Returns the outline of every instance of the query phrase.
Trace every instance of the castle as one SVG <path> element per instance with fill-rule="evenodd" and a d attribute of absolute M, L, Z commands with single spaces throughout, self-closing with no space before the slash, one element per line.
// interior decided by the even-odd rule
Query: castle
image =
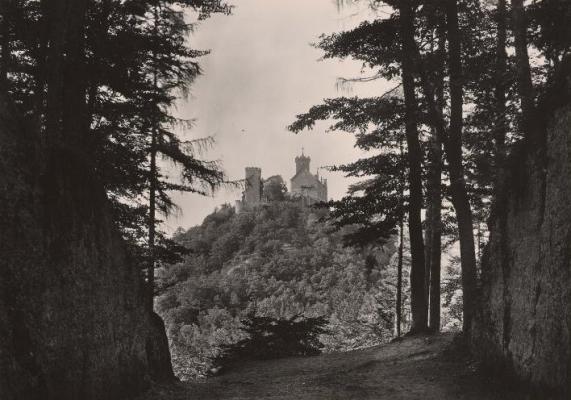
<path fill-rule="evenodd" d="M 302 149 L 302 155 L 295 157 L 296 173 L 290 180 L 291 185 L 291 189 L 288 197 L 301 200 L 306 205 L 311 205 L 320 202 L 324 202 L 328 200 L 327 180 L 319 177 L 318 173 L 314 175 L 310 171 L 310 164 L 311 158 L 305 155 Z M 250 210 L 260 205 L 276 199 L 275 188 L 280 188 L 285 186 L 283 178 L 278 175 L 273 176 L 265 180 L 262 179 L 262 172 L 261 168 L 253 167 L 246 167 L 245 172 L 245 189 L 240 200 L 236 201 L 236 211 Z"/>

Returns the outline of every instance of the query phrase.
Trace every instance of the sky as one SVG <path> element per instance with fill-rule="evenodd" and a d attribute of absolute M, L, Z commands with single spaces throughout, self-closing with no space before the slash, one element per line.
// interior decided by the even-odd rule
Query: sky
<path fill-rule="evenodd" d="M 362 21 L 373 17 L 365 2 L 350 3 L 339 10 L 336 0 L 234 0 L 235 7 L 231 16 L 217 15 L 199 24 L 190 38 L 191 47 L 198 49 L 208 49 L 212 52 L 200 60 L 204 72 L 193 85 L 190 98 L 179 102 L 176 111 L 177 116 L 195 119 L 195 125 L 185 138 L 190 139 L 212 136 L 217 140 L 215 146 L 202 155 L 204 159 L 219 160 L 229 180 L 244 179 L 244 167 L 253 166 L 262 168 L 263 178 L 278 174 L 288 182 L 295 172 L 294 158 L 301 153 L 303 147 L 306 155 L 311 156 L 311 170 L 315 173 L 318 167 L 351 162 L 363 154 L 354 147 L 354 138 L 351 134 L 326 132 L 327 123 L 316 125 L 315 129 L 297 134 L 287 131 L 286 127 L 294 121 L 296 115 L 305 112 L 313 105 L 320 104 L 323 99 L 345 95 L 369 96 L 382 94 L 389 86 L 384 82 L 356 83 L 350 90 L 340 91 L 336 84 L 339 77 L 349 78 L 370 75 L 371 71 L 364 70 L 359 61 L 320 60 L 322 52 L 310 45 L 318 40 L 319 35 L 350 29 Z M 241 197 L 241 190 L 222 189 L 213 197 L 174 193 L 173 196 L 180 209 L 165 221 L 164 229 L 171 232 L 180 227 L 185 229 L 198 224 L 219 205 L 233 202 Z M 329 197 L 336 199 L 344 195 L 351 181 L 341 174 L 319 170 L 320 174 L 328 179 Z"/>

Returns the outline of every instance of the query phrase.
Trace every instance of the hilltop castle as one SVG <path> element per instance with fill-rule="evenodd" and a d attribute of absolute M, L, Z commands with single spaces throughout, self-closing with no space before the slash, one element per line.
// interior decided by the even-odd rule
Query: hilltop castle
<path fill-rule="evenodd" d="M 305 155 L 302 149 L 302 155 L 295 157 L 296 173 L 291 179 L 291 189 L 289 195 L 290 198 L 298 198 L 306 205 L 310 205 L 319 202 L 324 202 L 328 200 L 327 180 L 319 177 L 318 173 L 314 175 L 310 171 L 310 164 L 311 158 Z M 242 195 L 242 200 L 236 201 L 236 211 L 239 212 L 246 209 L 251 209 L 261 204 L 267 203 L 272 200 L 271 188 L 285 186 L 283 178 L 278 175 L 273 176 L 265 180 L 262 179 L 262 172 L 261 168 L 253 167 L 247 167 L 245 170 L 245 189 Z"/>

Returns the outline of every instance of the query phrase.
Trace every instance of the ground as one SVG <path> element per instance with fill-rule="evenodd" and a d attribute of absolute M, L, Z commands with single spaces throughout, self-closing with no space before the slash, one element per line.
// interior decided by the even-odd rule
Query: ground
<path fill-rule="evenodd" d="M 455 344 L 454 335 L 447 335 L 410 337 L 385 345 L 351 352 L 247 363 L 239 368 L 202 382 L 155 388 L 138 400 L 235 400 L 258 399 L 285 400 L 346 400 L 350 399 L 433 400 L 496 400 L 519 399 L 523 397 L 508 393 L 494 382 L 477 371 L 476 364 L 465 357 Z"/>

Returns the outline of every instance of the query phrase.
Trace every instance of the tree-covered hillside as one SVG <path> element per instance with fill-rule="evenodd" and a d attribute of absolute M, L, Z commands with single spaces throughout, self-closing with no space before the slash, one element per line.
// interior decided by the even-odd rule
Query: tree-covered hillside
<path fill-rule="evenodd" d="M 348 230 L 336 231 L 326 222 L 320 221 L 326 211 L 306 208 L 293 201 L 281 201 L 268 204 L 251 212 L 236 214 L 233 207 L 224 206 L 207 217 L 201 225 L 179 233 L 175 239 L 192 251 L 184 262 L 159 269 L 161 293 L 157 300 L 157 309 L 166 321 L 175 370 L 182 379 L 206 375 L 224 346 L 235 343 L 244 337 L 241 320 L 253 316 L 270 317 L 279 320 L 297 318 L 324 317 L 329 321 L 326 329 L 331 333 L 320 335 L 324 351 L 345 350 L 378 344 L 392 337 L 394 326 L 396 263 L 396 249 L 394 243 L 363 248 L 344 247 L 342 239 Z"/>

